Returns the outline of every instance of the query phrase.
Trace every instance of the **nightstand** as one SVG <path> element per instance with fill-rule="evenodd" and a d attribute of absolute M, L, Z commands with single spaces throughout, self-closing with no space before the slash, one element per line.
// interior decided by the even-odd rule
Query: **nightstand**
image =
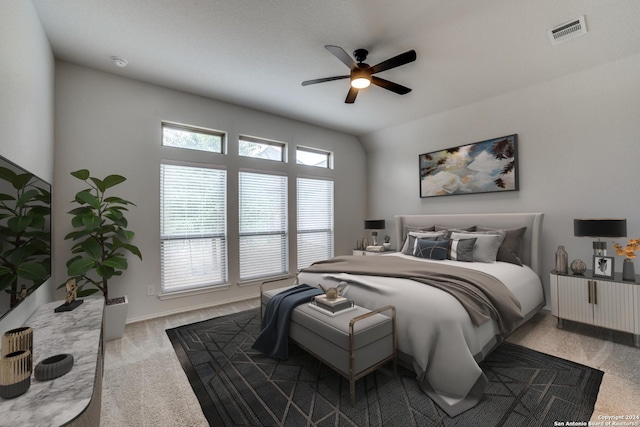
<path fill-rule="evenodd" d="M 640 347 L 640 275 L 636 275 L 636 282 L 623 281 L 621 273 L 616 273 L 614 279 L 594 278 L 591 270 L 587 270 L 584 275 L 557 274 L 554 269 L 550 274 L 550 285 L 552 314 L 558 318 L 558 327 L 563 328 L 563 320 L 569 320 L 633 334 L 634 346 Z"/>

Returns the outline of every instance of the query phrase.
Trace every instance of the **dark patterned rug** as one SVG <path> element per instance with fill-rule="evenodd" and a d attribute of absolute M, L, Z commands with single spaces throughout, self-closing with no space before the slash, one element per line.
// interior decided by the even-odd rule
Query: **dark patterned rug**
<path fill-rule="evenodd" d="M 350 407 L 348 381 L 295 345 L 290 345 L 290 358 L 284 362 L 271 359 L 249 348 L 260 330 L 259 309 L 255 309 L 172 329 L 166 331 L 196 395 L 211 426 L 480 426 L 552 426 L 555 421 L 588 421 L 592 413 L 604 372 L 505 342 L 480 364 L 490 383 L 479 405 L 451 419 L 419 389 L 413 373 L 400 367 L 396 378 L 390 364 L 356 382 L 356 405 Z"/>

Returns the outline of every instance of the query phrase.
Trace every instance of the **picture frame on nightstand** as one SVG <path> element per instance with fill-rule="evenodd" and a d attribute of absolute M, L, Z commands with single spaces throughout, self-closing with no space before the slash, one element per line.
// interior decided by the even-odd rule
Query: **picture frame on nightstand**
<path fill-rule="evenodd" d="M 604 278 L 614 280 L 614 257 L 598 255 L 593 255 L 593 277 Z"/>

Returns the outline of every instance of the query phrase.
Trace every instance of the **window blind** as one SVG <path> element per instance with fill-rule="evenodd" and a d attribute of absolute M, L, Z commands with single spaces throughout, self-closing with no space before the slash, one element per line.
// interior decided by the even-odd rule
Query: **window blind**
<path fill-rule="evenodd" d="M 334 191 L 333 181 L 328 180 L 305 178 L 297 178 L 297 270 L 307 267 L 316 261 L 333 258 L 334 250 Z"/>
<path fill-rule="evenodd" d="M 288 269 L 287 207 L 287 177 L 283 176 L 241 171 L 239 175 L 239 248 L 240 281 L 287 273 Z"/>
<path fill-rule="evenodd" d="M 227 279 L 226 208 L 226 170 L 166 164 L 161 164 L 160 220 L 161 224 L 161 265 L 162 291 L 166 293 L 226 283 Z"/>

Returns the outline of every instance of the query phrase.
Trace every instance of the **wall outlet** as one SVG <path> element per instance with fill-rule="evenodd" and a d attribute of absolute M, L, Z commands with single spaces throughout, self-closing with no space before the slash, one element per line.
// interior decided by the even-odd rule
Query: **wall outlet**
<path fill-rule="evenodd" d="M 148 285 L 147 288 L 147 293 L 150 297 L 151 296 L 155 295 L 155 289 L 154 285 Z"/>

